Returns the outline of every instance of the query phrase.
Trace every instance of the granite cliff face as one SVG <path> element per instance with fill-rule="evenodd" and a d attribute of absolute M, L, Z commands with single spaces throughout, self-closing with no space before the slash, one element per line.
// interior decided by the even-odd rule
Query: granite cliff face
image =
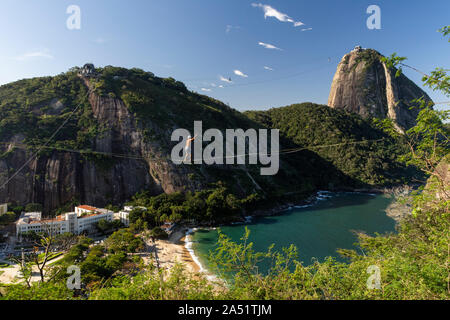
<path fill-rule="evenodd" d="M 259 127 L 254 122 L 219 101 L 189 91 L 180 83 L 171 78 L 159 78 L 148 72 L 112 67 L 97 69 L 93 67 L 77 69 L 55 77 L 38 78 L 23 80 L 0 87 L 0 186 L 10 180 L 0 191 L 0 203 L 14 203 L 20 205 L 31 203 L 43 204 L 45 212 L 67 205 L 85 203 L 96 206 L 123 204 L 138 192 L 145 191 L 152 195 L 167 193 L 201 190 L 215 182 L 226 181 L 236 195 L 247 195 L 274 181 L 253 175 L 260 169 L 241 166 L 174 165 L 170 157 L 171 148 L 177 143 L 170 140 L 174 129 L 183 128 L 191 130 L 195 120 L 202 120 L 206 128 L 240 128 Z M 77 104 L 81 106 L 64 128 L 36 158 L 31 156 L 66 118 Z M 290 187 L 297 180 L 290 169 L 289 176 L 282 168 L 280 182 Z"/>
<path fill-rule="evenodd" d="M 138 192 L 145 190 L 155 195 L 166 192 L 193 190 L 200 186 L 187 178 L 189 171 L 182 167 L 174 165 L 160 147 L 169 143 L 170 135 L 158 126 L 150 123 L 148 125 L 153 126 L 153 131 L 161 138 L 157 141 L 145 141 L 136 121 L 122 100 L 91 92 L 88 96 L 89 105 L 92 109 L 92 114 L 102 132 L 92 139 L 90 151 L 91 156 L 87 157 L 77 152 L 63 151 L 42 152 L 24 167 L 16 177 L 9 182 L 5 188 L 0 189 L 0 202 L 10 202 L 19 204 L 40 203 L 44 205 L 44 210 L 48 211 L 73 202 L 103 206 L 107 204 L 120 204 L 129 199 Z M 23 147 L 26 143 L 24 134 L 18 133 L 0 145 L 0 153 L 4 152 L 4 156 L 0 158 L 0 178 L 1 184 L 32 157 L 33 151 Z M 88 78 L 81 78 L 87 88 L 92 86 Z M 115 157 L 102 157 L 102 153 L 118 155 Z M 47 111 L 47 115 L 55 110 L 51 108 Z M 121 155 L 132 155 L 132 157 L 121 157 Z M 45 118 L 46 114 L 37 112 Z"/>
<path fill-rule="evenodd" d="M 164 141 L 146 143 L 137 127 L 135 119 L 121 100 L 108 97 L 102 97 L 94 93 L 90 93 L 88 98 L 95 118 L 102 130 L 101 134 L 92 141 L 92 152 L 122 155 L 133 155 L 136 159 L 116 157 L 108 159 L 88 159 L 75 152 L 54 152 L 41 154 L 32 161 L 13 179 L 9 182 L 6 188 L 0 189 L 0 202 L 14 202 L 19 204 L 36 203 L 44 204 L 45 210 L 51 210 L 74 201 L 100 206 L 112 203 L 119 204 L 129 199 L 138 192 L 146 190 L 153 194 L 193 189 L 195 184 L 187 179 L 187 173 L 180 167 L 173 165 L 170 161 L 160 150 L 160 146 Z M 11 152 L 6 158 L 0 160 L 0 171 L 1 181 L 5 180 L 9 173 L 14 173 L 31 157 L 32 152 L 22 148 L 16 148 L 24 139 L 23 135 L 18 134 L 4 147 Z M 89 81 L 85 79 L 85 83 L 89 86 Z M 155 126 L 154 130 L 158 132 L 159 128 Z"/>
<path fill-rule="evenodd" d="M 393 120 L 396 127 L 399 132 L 403 132 L 415 125 L 415 121 L 418 114 L 418 108 L 409 109 L 414 105 L 411 101 L 422 97 L 427 100 L 431 101 L 430 97 L 421 89 L 403 74 L 399 77 L 395 77 L 396 70 L 388 69 L 386 65 L 381 61 L 382 55 L 373 49 L 362 49 L 357 47 L 353 50 L 344 56 L 339 64 L 333 80 L 328 101 L 328 105 L 333 108 L 343 109 L 349 112 L 357 113 L 363 117 L 389 118 Z"/>

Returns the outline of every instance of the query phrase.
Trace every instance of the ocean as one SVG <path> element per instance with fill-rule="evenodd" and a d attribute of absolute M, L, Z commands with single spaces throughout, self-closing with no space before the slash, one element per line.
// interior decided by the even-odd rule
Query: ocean
<path fill-rule="evenodd" d="M 275 216 L 265 217 L 254 217 L 244 224 L 238 224 L 220 227 L 220 231 L 236 242 L 240 242 L 246 227 L 251 231 L 249 241 L 253 242 L 255 251 L 264 252 L 271 244 L 275 244 L 274 251 L 294 244 L 298 250 L 298 260 L 302 261 L 304 265 L 310 265 L 314 259 L 321 261 L 330 255 L 340 261 L 346 261 L 335 251 L 340 248 L 356 249 L 355 243 L 357 238 L 353 231 L 362 231 L 370 235 L 377 233 L 395 232 L 396 221 L 386 215 L 386 209 L 395 200 L 387 195 L 360 193 L 334 193 L 323 191 L 318 193 L 316 202 L 311 205 L 291 208 Z M 209 269 L 208 255 L 211 250 L 215 250 L 218 238 L 218 230 L 197 229 L 190 234 L 188 246 L 195 255 L 194 259 L 204 268 Z M 265 269 L 269 266 L 262 263 L 261 270 Z"/>

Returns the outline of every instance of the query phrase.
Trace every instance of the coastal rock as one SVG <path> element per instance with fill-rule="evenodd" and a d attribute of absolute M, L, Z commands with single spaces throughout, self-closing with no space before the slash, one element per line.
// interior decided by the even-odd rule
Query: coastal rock
<path fill-rule="evenodd" d="M 430 97 L 421 89 L 403 74 L 395 78 L 396 71 L 387 67 L 385 63 L 381 61 L 382 55 L 378 52 L 372 49 L 362 49 L 358 47 L 344 56 L 339 64 L 332 83 L 328 101 L 328 105 L 333 108 L 343 109 L 349 112 L 356 113 L 365 118 L 374 117 L 383 119 L 387 118 L 392 119 L 398 131 L 403 132 L 415 125 L 418 112 L 417 108 L 410 108 L 416 105 L 411 101 L 422 97 L 427 101 L 431 101 Z"/>

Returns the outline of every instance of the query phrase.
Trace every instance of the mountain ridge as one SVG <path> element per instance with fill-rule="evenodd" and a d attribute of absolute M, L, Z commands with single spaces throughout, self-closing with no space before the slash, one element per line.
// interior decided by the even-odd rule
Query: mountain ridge
<path fill-rule="evenodd" d="M 306 150 L 283 157 L 280 162 L 280 173 L 273 177 L 261 177 L 257 166 L 208 166 L 204 165 L 178 166 L 170 162 L 171 132 L 177 128 L 192 129 L 194 120 L 202 120 L 206 126 L 223 130 L 227 128 L 267 128 L 265 123 L 237 111 L 214 99 L 191 92 L 182 83 L 170 78 L 162 79 L 140 69 L 128 69 L 108 66 L 95 69 L 96 76 L 78 76 L 82 69 L 76 68 L 58 76 L 23 80 L 0 87 L 0 178 L 1 183 L 11 176 L 51 134 L 73 109 L 74 105 L 80 104 L 80 108 L 50 145 L 4 188 L 0 190 L 0 202 L 12 202 L 23 204 L 35 202 L 44 204 L 46 212 L 63 206 L 83 202 L 98 206 L 124 203 L 139 191 L 148 191 L 152 195 L 200 190 L 217 181 L 224 181 L 234 193 L 243 197 L 260 192 L 269 199 L 280 199 L 294 190 L 303 198 L 319 189 L 348 188 L 374 185 L 371 181 L 362 179 L 353 173 L 343 171 L 318 153 Z M 302 144 L 283 134 L 281 141 L 282 148 L 294 148 Z M 113 158 L 107 154 L 131 154 L 134 158 Z M 335 111 L 344 119 L 356 117 L 344 112 Z M 381 184 L 398 183 L 396 179 L 388 179 Z M 19 149 L 19 144 L 27 145 L 28 150 Z M 59 151 L 72 148 L 76 153 Z M 370 131 L 368 122 L 364 122 L 363 127 Z"/>

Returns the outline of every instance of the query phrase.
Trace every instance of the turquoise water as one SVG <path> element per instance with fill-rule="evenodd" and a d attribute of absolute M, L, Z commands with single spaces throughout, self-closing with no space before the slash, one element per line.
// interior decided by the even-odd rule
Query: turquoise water
<path fill-rule="evenodd" d="M 266 251 L 271 244 L 275 244 L 275 249 L 280 249 L 294 244 L 298 248 L 299 258 L 306 265 L 311 264 L 313 258 L 323 261 L 325 257 L 330 256 L 336 257 L 339 261 L 344 261 L 335 251 L 340 248 L 352 249 L 357 239 L 352 230 L 363 231 L 369 234 L 391 232 L 395 232 L 395 221 L 387 216 L 385 210 L 394 200 L 384 195 L 375 195 L 356 193 L 320 193 L 319 200 L 311 206 L 302 208 L 293 208 L 277 216 L 254 218 L 250 223 L 220 227 L 221 231 L 236 242 L 240 241 L 246 226 L 250 231 L 250 241 L 254 243 L 255 251 Z M 218 237 L 217 230 L 198 230 L 192 236 L 192 248 L 202 264 L 208 268 L 208 252 L 215 249 Z"/>

